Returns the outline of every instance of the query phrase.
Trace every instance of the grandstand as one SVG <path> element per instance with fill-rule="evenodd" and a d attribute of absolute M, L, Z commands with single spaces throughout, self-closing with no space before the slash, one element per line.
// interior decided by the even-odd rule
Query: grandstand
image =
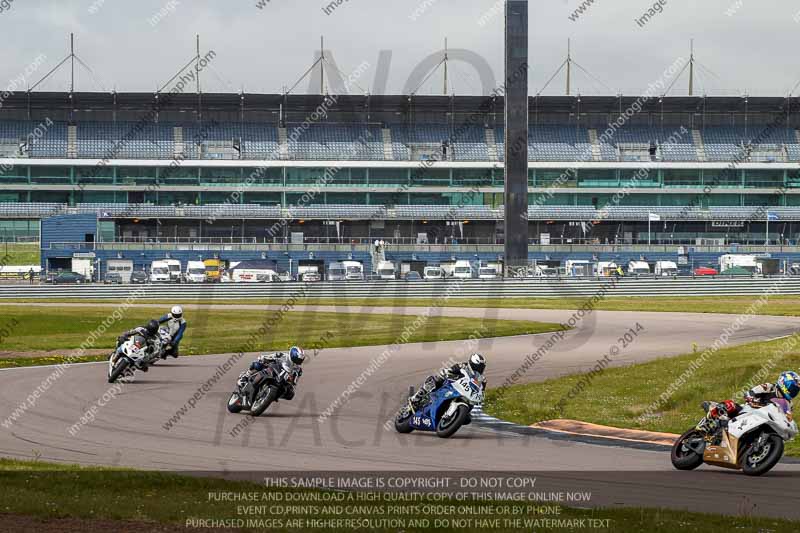
<path fill-rule="evenodd" d="M 40 221 L 53 216 L 94 216 L 98 230 L 90 243 L 80 235 L 68 249 L 164 242 L 251 244 L 254 254 L 278 245 L 364 246 L 376 237 L 393 243 L 441 245 L 451 254 L 468 245 L 495 258 L 503 239 L 503 97 L 251 95 L 212 94 L 180 95 L 162 101 L 157 95 L 128 93 L 19 93 L 9 96 L 0 111 L 0 235 L 6 239 L 38 239 Z M 529 142 L 529 217 L 531 245 L 679 244 L 730 243 L 795 246 L 800 236 L 800 123 L 796 98 L 749 98 L 746 108 L 740 98 L 668 97 L 649 100 L 620 127 L 608 128 L 638 101 L 633 97 L 538 97 L 530 99 Z"/>

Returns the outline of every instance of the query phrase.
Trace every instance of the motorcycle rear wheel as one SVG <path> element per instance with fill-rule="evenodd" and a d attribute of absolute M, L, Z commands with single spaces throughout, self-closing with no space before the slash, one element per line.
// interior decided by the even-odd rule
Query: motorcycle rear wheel
<path fill-rule="evenodd" d="M 761 450 L 757 452 L 754 449 L 755 442 L 748 444 L 743 454 L 742 463 L 743 472 L 747 475 L 754 476 L 759 476 L 764 474 L 771 470 L 780 460 L 784 452 L 784 442 L 782 438 L 774 434 L 770 434 Z"/>
<path fill-rule="evenodd" d="M 696 429 L 691 429 L 683 434 L 673 445 L 671 452 L 671 460 L 674 467 L 679 470 L 693 470 L 700 466 L 703 462 L 703 456 L 690 449 L 684 449 L 683 442 L 691 437 L 700 435 Z"/>
<path fill-rule="evenodd" d="M 449 418 L 442 418 L 437 425 L 436 434 L 441 438 L 449 438 L 455 434 L 466 421 L 469 416 L 470 410 L 466 405 L 459 405 L 456 413 Z"/>
<path fill-rule="evenodd" d="M 257 417 L 264 413 L 268 406 L 276 400 L 280 392 L 278 388 L 273 386 L 268 386 L 266 390 L 260 390 L 257 395 L 250 412 L 252 416 Z"/>

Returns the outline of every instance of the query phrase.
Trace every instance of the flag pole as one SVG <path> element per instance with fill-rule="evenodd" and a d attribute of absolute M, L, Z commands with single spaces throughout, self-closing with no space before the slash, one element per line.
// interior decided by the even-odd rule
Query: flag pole
<path fill-rule="evenodd" d="M 769 241 L 769 220 L 770 216 L 769 215 L 769 211 L 767 211 L 766 230 L 765 248 L 765 252 L 768 245 Z"/>

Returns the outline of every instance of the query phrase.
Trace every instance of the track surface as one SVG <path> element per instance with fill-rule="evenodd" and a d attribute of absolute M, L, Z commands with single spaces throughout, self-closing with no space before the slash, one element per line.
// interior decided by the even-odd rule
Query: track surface
<path fill-rule="evenodd" d="M 800 518 L 800 465 L 783 462 L 768 479 L 756 480 L 737 473 L 704 467 L 694 472 L 674 472 L 664 451 L 570 441 L 541 435 L 525 436 L 477 422 L 447 441 L 425 433 L 399 435 L 384 428 L 410 385 L 416 385 L 447 360 L 479 349 L 489 357 L 488 384 L 498 386 L 551 334 L 483 340 L 476 346 L 460 341 L 403 345 L 359 388 L 359 392 L 322 422 L 319 417 L 384 349 L 379 347 L 322 350 L 307 366 L 297 397 L 291 402 L 281 402 L 237 433 L 230 434 L 237 424 L 247 424 L 248 416 L 227 414 L 225 404 L 238 374 L 253 359 L 246 355 L 168 431 L 163 425 L 230 356 L 221 355 L 170 360 L 142 374 L 96 413 L 96 418 L 72 437 L 67 430 L 109 390 L 104 363 L 71 366 L 30 409 L 9 428 L 0 427 L 0 456 L 105 465 L 114 465 L 182 471 L 406 470 L 535 471 L 542 490 L 591 490 L 592 504 L 668 507 L 698 511 Z M 709 346 L 737 317 L 733 315 L 686 315 L 670 313 L 595 312 L 582 321 L 521 379 L 529 381 L 590 369 L 629 327 L 638 322 L 645 328 L 634 343 L 613 360 L 617 366 L 690 351 L 693 343 Z M 0 371 L 0 419 L 1 423 L 54 369 L 45 367 Z M 775 338 L 795 332 L 798 319 L 754 316 L 731 336 L 730 344 Z M 443 308 L 436 312 L 443 315 L 565 322 L 574 312 L 570 311 Z M 402 308 L 396 312 L 416 314 L 422 309 Z"/>

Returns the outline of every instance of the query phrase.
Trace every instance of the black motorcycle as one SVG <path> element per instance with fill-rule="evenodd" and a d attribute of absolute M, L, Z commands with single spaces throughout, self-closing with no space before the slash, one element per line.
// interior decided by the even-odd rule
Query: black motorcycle
<path fill-rule="evenodd" d="M 238 413 L 244 410 L 248 410 L 252 416 L 257 417 L 264 413 L 269 406 L 280 398 L 285 397 L 288 393 L 293 396 L 295 384 L 299 375 L 298 370 L 284 365 L 278 360 L 269 364 L 262 370 L 253 375 L 247 370 L 238 377 L 236 390 L 232 393 L 228 401 L 227 408 L 230 413 Z"/>

